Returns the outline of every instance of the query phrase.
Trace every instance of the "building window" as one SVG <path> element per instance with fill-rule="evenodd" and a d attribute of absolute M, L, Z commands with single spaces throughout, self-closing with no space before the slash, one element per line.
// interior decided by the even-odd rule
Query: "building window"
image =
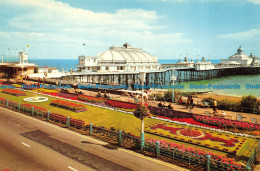
<path fill-rule="evenodd" d="M 107 67 L 104 69 L 109 70 L 109 66 L 105 66 Z"/>
<path fill-rule="evenodd" d="M 99 67 L 98 65 L 97 70 L 100 70 L 100 66 Z"/>

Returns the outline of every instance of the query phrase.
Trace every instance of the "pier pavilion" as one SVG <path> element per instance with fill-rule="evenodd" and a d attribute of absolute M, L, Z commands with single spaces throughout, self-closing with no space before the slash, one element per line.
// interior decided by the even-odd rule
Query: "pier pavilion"
<path fill-rule="evenodd" d="M 117 47 L 113 46 L 109 48 L 110 49 L 100 53 L 96 56 L 80 56 L 78 57 L 79 61 L 78 67 L 78 71 L 83 72 L 109 72 L 128 71 L 151 70 L 158 70 L 160 66 L 157 57 L 152 55 L 147 52 L 144 51 L 140 48 L 131 47 L 128 43 L 126 43 L 121 47 Z"/>
<path fill-rule="evenodd" d="M 244 53 L 242 47 L 241 49 L 241 45 L 237 50 L 237 51 L 238 52 L 233 55 L 228 58 L 230 59 L 221 59 L 221 63 L 224 65 L 229 65 L 240 64 L 242 66 L 254 66 L 259 65 L 259 58 L 255 56 L 252 55 L 252 52 L 249 56 Z"/>

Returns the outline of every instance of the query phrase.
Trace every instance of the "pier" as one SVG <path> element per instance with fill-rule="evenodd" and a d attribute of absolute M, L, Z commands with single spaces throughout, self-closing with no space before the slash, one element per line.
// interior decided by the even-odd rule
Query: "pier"
<path fill-rule="evenodd" d="M 175 73 L 176 72 L 175 74 L 178 82 L 198 81 L 203 80 L 209 80 L 209 79 L 222 77 L 236 75 L 242 75 L 259 74 L 260 72 L 260 66 L 254 66 L 250 67 L 234 67 L 218 68 L 207 70 L 195 70 L 195 68 L 185 68 L 179 69 L 181 68 L 175 69 Z"/>
<path fill-rule="evenodd" d="M 75 81 L 82 83 L 94 84 L 115 85 L 126 85 L 131 88 L 134 89 L 134 85 L 136 84 L 140 85 L 142 84 L 140 78 L 140 72 L 103 72 L 105 73 L 100 72 L 90 73 L 83 72 L 77 73 L 77 72 L 70 75 L 68 75 L 61 77 L 62 80 L 66 80 Z M 144 84 L 147 85 L 154 85 L 152 84 L 159 85 L 167 85 L 171 84 L 171 80 L 174 73 L 174 69 L 168 69 L 166 70 L 145 71 L 146 75 Z"/>

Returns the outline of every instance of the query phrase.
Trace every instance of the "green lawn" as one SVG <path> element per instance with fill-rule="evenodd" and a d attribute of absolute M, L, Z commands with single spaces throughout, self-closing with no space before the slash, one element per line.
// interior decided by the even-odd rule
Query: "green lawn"
<path fill-rule="evenodd" d="M 110 110 L 92 106 L 86 105 L 87 111 L 78 113 L 59 108 L 55 107 L 49 105 L 54 98 L 47 96 L 49 99 L 48 101 L 39 103 L 26 102 L 22 100 L 27 97 L 32 97 L 36 95 L 34 93 L 26 92 L 26 96 L 22 96 L 18 97 L 2 93 L 0 93 L 0 97 L 8 99 L 11 101 L 30 104 L 45 108 L 46 109 L 51 112 L 61 114 L 68 117 L 82 120 L 87 123 L 93 123 L 94 125 L 107 127 L 108 128 L 113 127 L 120 130 L 131 133 L 138 136 L 140 135 L 141 121 L 132 115 Z M 205 151 L 211 151 L 218 154 L 227 155 L 230 157 L 236 157 L 227 153 L 214 150 L 195 145 L 166 138 L 146 133 L 145 138 L 151 138 L 163 140 L 191 147 L 198 148 Z M 237 159 L 240 160 L 246 160 L 246 155 L 247 157 L 251 154 L 251 150 L 256 144 L 257 140 L 249 138 L 247 138 L 247 142 L 241 149 L 238 154 Z M 145 127 L 155 125 L 159 123 L 169 123 L 167 122 L 163 122 L 155 119 L 147 118 L 145 120 Z M 43 94 L 39 96 L 44 96 Z"/>

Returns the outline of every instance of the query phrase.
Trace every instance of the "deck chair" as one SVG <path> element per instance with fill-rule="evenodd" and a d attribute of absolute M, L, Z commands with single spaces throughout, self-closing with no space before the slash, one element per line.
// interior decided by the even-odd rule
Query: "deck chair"
<path fill-rule="evenodd" d="M 235 115 L 237 116 L 237 120 L 240 121 L 242 121 L 242 115 L 240 114 Z"/>
<path fill-rule="evenodd" d="M 251 122 L 257 124 L 257 119 L 255 118 L 251 118 Z"/>

